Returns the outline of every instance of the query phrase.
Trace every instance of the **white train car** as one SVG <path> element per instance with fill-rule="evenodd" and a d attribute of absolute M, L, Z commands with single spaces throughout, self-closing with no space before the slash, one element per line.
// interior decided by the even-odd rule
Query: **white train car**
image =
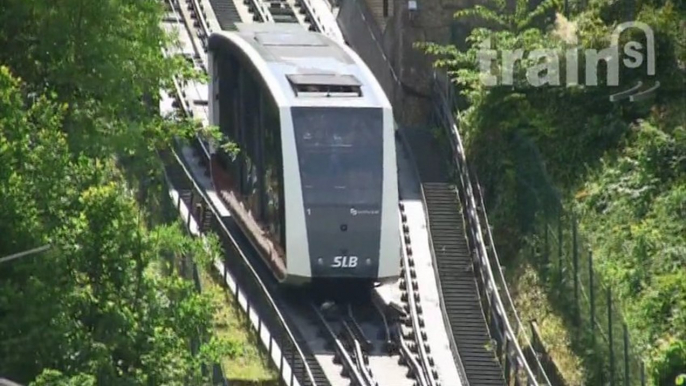
<path fill-rule="evenodd" d="M 323 35 L 297 26 L 269 24 L 238 25 L 239 32 L 220 32 L 210 35 L 208 57 L 210 78 L 209 106 L 212 125 L 218 126 L 227 138 L 237 144 L 240 149 L 237 156 L 211 145 L 211 173 L 216 190 L 228 205 L 234 218 L 280 282 L 291 284 L 344 282 L 357 285 L 397 280 L 400 268 L 400 240 L 396 154 L 392 108 L 383 90 L 367 66 L 350 48 Z"/>

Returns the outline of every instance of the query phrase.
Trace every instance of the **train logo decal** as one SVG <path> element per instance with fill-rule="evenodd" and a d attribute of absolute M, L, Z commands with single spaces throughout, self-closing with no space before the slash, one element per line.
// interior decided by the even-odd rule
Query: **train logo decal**
<path fill-rule="evenodd" d="M 356 256 L 335 256 L 333 260 L 333 264 L 330 266 L 333 268 L 356 268 L 358 263 L 358 257 Z"/>
<path fill-rule="evenodd" d="M 363 215 L 375 215 L 380 213 L 380 211 L 378 210 L 358 210 L 354 208 L 352 208 L 350 209 L 350 213 L 352 216 Z"/>
<path fill-rule="evenodd" d="M 638 21 L 630 21 L 619 24 L 610 35 L 610 46 L 600 50 L 581 47 L 575 32 L 565 39 L 570 48 L 561 51 L 557 48 L 538 49 L 526 54 L 522 49 L 510 50 L 493 50 L 490 36 L 483 40 L 477 53 L 482 84 L 489 87 L 501 85 L 510 86 L 525 84 L 535 87 L 540 87 L 545 85 L 556 86 L 564 85 L 569 86 L 598 86 L 598 68 L 601 61 L 606 63 L 606 86 L 620 86 L 620 64 L 629 69 L 639 69 L 645 64 L 648 77 L 655 77 L 656 70 L 655 36 L 650 26 Z M 660 86 L 659 80 L 645 86 L 640 80 L 633 88 L 610 95 L 610 101 L 615 102 L 625 99 L 635 102 L 652 97 Z M 620 46 L 619 36 L 628 29 L 639 29 L 645 37 L 645 44 L 632 40 Z M 514 80 L 515 66 L 518 62 L 520 67 L 525 66 L 526 80 Z M 500 73 L 492 73 L 492 63 L 501 59 Z M 582 69 L 585 73 L 585 79 L 580 81 L 579 76 Z M 560 67 L 560 62 L 566 63 L 564 67 Z M 582 67 L 581 63 L 585 63 L 585 71 Z M 525 58 L 529 62 L 522 62 Z M 622 54 L 626 56 L 622 59 Z M 646 53 L 641 52 L 645 49 Z"/>

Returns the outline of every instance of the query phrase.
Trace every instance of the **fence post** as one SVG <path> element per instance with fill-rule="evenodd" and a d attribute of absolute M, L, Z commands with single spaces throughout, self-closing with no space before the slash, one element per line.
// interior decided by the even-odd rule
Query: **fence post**
<path fill-rule="evenodd" d="M 595 312 L 594 281 L 593 258 L 593 252 L 589 249 L 589 277 L 590 287 L 589 291 L 590 303 L 590 319 L 591 333 L 594 346 L 595 344 Z"/>
<path fill-rule="evenodd" d="M 563 248 L 562 247 L 562 237 L 563 239 L 562 232 L 562 208 L 560 208 L 558 212 L 558 230 L 557 228 L 558 238 L 558 275 L 559 283 L 561 284 L 564 282 L 563 277 L 563 271 L 562 252 Z M 561 295 L 562 292 L 562 285 L 558 285 L 558 289 Z"/>
<path fill-rule="evenodd" d="M 196 206 L 197 227 L 197 230 L 200 235 L 203 231 L 202 226 L 203 220 L 202 222 L 203 214 L 203 208 L 201 203 L 197 203 Z"/>
<path fill-rule="evenodd" d="M 641 386 L 645 386 L 646 385 L 645 372 L 645 365 L 643 361 L 641 359 L 640 364 L 640 372 L 641 382 Z"/>
<path fill-rule="evenodd" d="M 624 354 L 624 386 L 630 386 L 629 357 L 630 354 L 629 349 L 629 340 L 628 329 L 626 323 L 622 323 L 623 328 Z"/>
<path fill-rule="evenodd" d="M 224 249 L 223 254 L 224 256 L 223 276 L 224 280 L 228 287 L 227 277 L 228 273 L 228 259 L 229 259 L 227 251 L 229 251 L 225 248 Z M 238 289 L 237 280 L 235 284 L 236 286 L 236 293 Z"/>
<path fill-rule="evenodd" d="M 577 327 L 581 326 L 581 312 L 579 304 L 579 283 L 578 266 L 579 258 L 577 241 L 577 228 L 576 217 L 572 216 L 573 257 L 573 264 L 574 286 L 574 296 L 577 315 L 576 319 Z"/>
<path fill-rule="evenodd" d="M 550 252 L 549 243 L 549 229 L 547 221 L 544 218 L 544 230 L 545 228 L 544 237 L 544 269 L 547 275 L 549 276 L 549 256 Z"/>
<path fill-rule="evenodd" d="M 186 226 L 190 231 L 190 222 L 192 217 L 191 208 L 190 204 L 188 208 L 187 207 L 188 213 Z M 191 206 L 194 200 L 194 193 L 193 191 L 191 193 L 190 202 Z"/>
<path fill-rule="evenodd" d="M 295 347 L 291 352 L 290 368 L 291 372 L 290 381 L 290 385 L 293 385 L 295 376 L 294 377 L 295 365 Z"/>
<path fill-rule="evenodd" d="M 610 353 L 610 386 L 614 386 L 614 350 L 613 339 L 612 316 L 612 297 L 611 288 L 607 288 L 607 300 L 608 306 L 607 304 L 608 320 L 608 337 Z"/>

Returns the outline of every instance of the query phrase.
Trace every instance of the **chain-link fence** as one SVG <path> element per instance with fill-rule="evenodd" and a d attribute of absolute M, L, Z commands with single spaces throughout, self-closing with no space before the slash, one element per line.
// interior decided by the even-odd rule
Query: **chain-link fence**
<path fill-rule="evenodd" d="M 594 269 L 593 255 L 579 233 L 576 220 L 572 214 L 559 209 L 556 213 L 541 213 L 536 216 L 535 229 L 529 239 L 528 257 L 541 269 L 543 279 L 549 288 L 554 289 L 552 295 L 560 307 L 569 311 L 568 317 L 573 330 L 573 344 L 581 348 L 586 348 L 591 354 L 588 363 L 596 367 L 589 369 L 594 378 L 592 384 L 607 385 L 646 385 L 646 380 L 643 362 L 632 347 L 626 326 L 618 305 L 613 297 L 612 288 L 604 284 Z"/>

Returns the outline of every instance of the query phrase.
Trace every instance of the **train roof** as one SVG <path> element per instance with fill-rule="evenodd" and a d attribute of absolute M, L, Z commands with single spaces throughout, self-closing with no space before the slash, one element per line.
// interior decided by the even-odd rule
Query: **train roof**
<path fill-rule="evenodd" d="M 379 107 L 390 108 L 390 104 L 383 90 L 372 73 L 361 59 L 352 49 L 320 33 L 309 31 L 299 25 L 266 23 L 245 24 L 239 23 L 237 32 L 229 32 L 225 31 L 213 33 L 209 43 L 210 50 L 225 49 L 243 52 L 238 56 L 252 63 L 271 90 L 278 104 L 282 106 L 318 106 Z"/>

